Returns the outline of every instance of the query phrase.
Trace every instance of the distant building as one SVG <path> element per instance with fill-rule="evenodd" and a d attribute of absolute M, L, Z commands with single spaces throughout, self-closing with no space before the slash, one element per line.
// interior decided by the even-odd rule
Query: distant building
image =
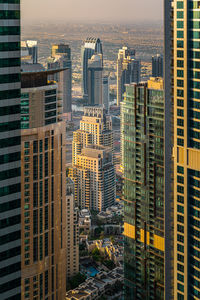
<path fill-rule="evenodd" d="M 141 64 L 140 60 L 135 58 L 135 50 L 131 49 L 127 47 L 123 47 L 123 48 L 119 50 L 118 54 L 117 65 L 117 105 L 119 106 L 122 99 L 123 94 L 125 91 L 125 84 L 136 83 L 140 82 Z"/>
<path fill-rule="evenodd" d="M 104 75 L 102 79 L 102 103 L 104 107 L 108 112 L 109 110 L 110 95 L 109 93 L 109 77 L 108 75 Z"/>
<path fill-rule="evenodd" d="M 77 155 L 80 154 L 82 149 L 91 145 L 101 145 L 106 147 L 110 147 L 113 152 L 113 139 L 112 124 L 112 120 L 110 116 L 106 114 L 106 110 L 102 107 L 84 107 L 84 115 L 80 123 L 80 129 L 79 129 L 73 133 L 72 152 L 72 165 L 76 164 L 77 159 Z"/>
<path fill-rule="evenodd" d="M 48 76 L 60 71 L 47 71 L 42 68 L 38 69 L 40 65 L 32 64 L 29 69 L 27 65 L 22 67 L 21 82 L 21 189 L 21 261 L 21 283 L 22 295 L 21 299 L 34 299 L 35 294 L 41 299 L 48 297 L 53 298 L 56 293 L 59 299 L 64 299 L 66 288 L 66 238 L 65 234 L 66 224 L 66 218 L 65 185 L 66 181 L 65 164 L 65 139 L 66 133 L 65 128 L 65 124 L 62 120 L 58 103 L 58 87 L 56 83 L 48 80 Z"/>
<path fill-rule="evenodd" d="M 74 185 L 73 181 L 69 178 L 67 178 L 66 185 L 66 228 L 65 232 L 66 236 L 66 263 L 67 261 L 66 270 L 66 275 L 67 279 L 75 275 L 79 272 L 79 227 L 78 208 L 75 207 L 74 192 Z"/>
<path fill-rule="evenodd" d="M 37 64 L 38 62 L 38 45 L 37 41 L 34 41 L 29 40 L 25 41 L 21 41 L 21 55 L 22 63 L 24 62 L 28 62 L 33 64 Z"/>
<path fill-rule="evenodd" d="M 71 50 L 69 46 L 70 45 L 61 44 L 57 44 L 59 45 L 53 45 L 52 47 L 52 51 L 51 56 L 52 57 L 48 58 L 47 63 L 48 69 L 64 68 L 65 70 L 54 75 L 54 80 L 58 81 L 59 92 L 62 96 L 63 100 L 63 116 L 64 120 L 69 121 L 71 120 L 72 106 L 72 71 Z"/>
<path fill-rule="evenodd" d="M 88 61 L 88 104 L 91 105 L 102 105 L 102 94 L 103 90 L 102 89 L 103 83 L 102 78 L 103 66 L 102 55 L 100 54 L 94 54 Z"/>
<path fill-rule="evenodd" d="M 76 163 L 70 170 L 70 177 L 74 180 L 75 184 L 76 194 L 76 201 L 81 209 L 85 208 L 96 211 L 101 211 L 113 205 L 115 201 L 116 196 L 115 173 L 115 169 L 113 161 L 113 154 L 111 148 L 102 146 L 92 145 L 82 149 L 81 153 L 77 155 Z"/>
<path fill-rule="evenodd" d="M 87 99 L 88 99 L 88 60 L 95 54 L 102 54 L 102 58 L 103 57 L 103 53 L 102 44 L 99 38 L 87 38 L 84 43 L 84 44 L 81 49 L 82 76 L 82 93 L 84 98 Z"/>
<path fill-rule="evenodd" d="M 156 54 L 158 55 L 152 57 L 152 77 L 163 77 L 163 56 L 159 54 Z"/>

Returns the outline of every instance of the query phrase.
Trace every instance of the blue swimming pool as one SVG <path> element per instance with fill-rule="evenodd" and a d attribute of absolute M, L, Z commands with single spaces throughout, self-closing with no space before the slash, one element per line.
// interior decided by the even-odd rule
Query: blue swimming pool
<path fill-rule="evenodd" d="M 98 275 L 99 271 L 95 268 L 93 266 L 89 266 L 91 267 L 86 268 L 86 272 L 88 277 L 95 277 L 97 273 Z"/>

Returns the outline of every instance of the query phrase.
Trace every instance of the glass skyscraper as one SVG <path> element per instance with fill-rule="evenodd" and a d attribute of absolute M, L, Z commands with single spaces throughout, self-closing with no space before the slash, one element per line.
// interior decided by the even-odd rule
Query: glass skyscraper
<path fill-rule="evenodd" d="M 88 97 L 88 60 L 95 54 L 103 54 L 102 44 L 99 38 L 87 38 L 84 43 L 84 44 L 81 49 L 82 68 L 82 93 L 84 98 L 87 99 Z"/>
<path fill-rule="evenodd" d="M 200 1 L 179 1 L 175 0 L 173 4 L 174 14 L 173 31 L 174 47 L 173 51 L 174 67 L 174 128 L 174 299 L 200 299 Z"/>
<path fill-rule="evenodd" d="M 20 118 L 20 0 L 1 0 L 0 3 L 0 90 L 0 113 L 1 117 L 0 122 L 0 241 L 0 300 L 22 299 L 20 290 L 21 282 L 21 259 L 20 255 L 21 251 L 21 224 L 20 207 L 21 203 L 20 187 L 21 185 L 20 180 Z"/>

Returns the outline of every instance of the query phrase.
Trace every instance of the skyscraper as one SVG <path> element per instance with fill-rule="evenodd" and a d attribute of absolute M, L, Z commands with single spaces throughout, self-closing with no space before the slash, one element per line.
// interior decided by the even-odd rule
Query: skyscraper
<path fill-rule="evenodd" d="M 21 298 L 21 243 L 21 197 L 20 193 L 21 187 L 20 168 L 21 152 L 20 123 L 20 0 L 11 1 L 3 0 L 0 5 L 1 13 L 0 18 L 1 22 L 0 39 L 1 39 L 0 46 L 0 112 L 1 116 L 0 127 L 0 214 L 0 238 L 1 242 L 0 247 L 0 299 L 5 300 L 11 299 L 20 300 Z"/>
<path fill-rule="evenodd" d="M 173 87 L 174 95 L 174 175 L 174 299 L 200 299 L 200 239 L 200 159 L 200 80 L 200 60 L 200 34 L 199 30 L 200 18 L 200 1 L 179 1 L 175 0 L 173 4 L 174 12 L 173 32 L 174 46 L 173 52 L 174 68 L 174 83 Z"/>
<path fill-rule="evenodd" d="M 152 56 L 152 77 L 163 77 L 163 56 L 159 54 L 155 55 L 157 56 Z"/>
<path fill-rule="evenodd" d="M 84 114 L 80 123 L 80 129 L 74 132 L 72 146 L 72 168 L 70 168 L 70 176 L 73 180 L 75 184 L 75 200 L 77 205 L 81 208 L 87 208 L 100 211 L 105 209 L 114 203 L 115 199 L 115 170 L 113 162 L 113 137 L 111 116 L 106 115 L 106 110 L 102 107 L 85 107 Z"/>
<path fill-rule="evenodd" d="M 21 227 L 22 233 L 21 240 L 22 246 L 21 250 L 22 268 L 21 280 L 22 292 L 22 299 L 34 299 L 36 295 L 38 299 L 44 299 L 48 297 L 52 299 L 64 299 L 66 288 L 66 236 L 65 232 L 66 228 L 66 196 L 65 151 L 65 122 L 62 121 L 62 102 L 58 97 L 58 87 L 56 83 L 48 80 L 48 76 L 60 70 L 54 71 L 38 70 L 38 65 L 29 65 L 30 69 L 26 68 L 22 71 L 21 110 L 21 124 L 22 128 L 21 135 L 21 188 L 22 192 L 21 203 L 22 207 L 21 220 L 22 222 Z"/>
<path fill-rule="evenodd" d="M 130 299 L 134 300 L 143 299 L 147 300 L 152 299 L 156 299 L 160 300 L 164 299 L 165 287 L 165 220 L 164 216 L 165 212 L 165 195 L 164 190 L 165 186 L 164 177 L 164 150 L 165 146 L 164 139 L 164 128 L 165 122 L 164 99 L 163 80 L 151 78 L 148 83 L 134 84 L 127 85 L 123 101 L 121 104 L 121 124 L 122 162 L 124 182 L 123 194 L 124 200 L 124 234 L 125 238 L 124 251 L 125 291 L 125 299 Z"/>
<path fill-rule="evenodd" d="M 102 54 L 102 58 L 103 57 L 103 53 L 102 44 L 99 38 L 87 38 L 84 43 L 84 44 L 81 49 L 82 70 L 82 93 L 84 98 L 87 99 L 88 99 L 88 60 L 95 54 Z"/>
<path fill-rule="evenodd" d="M 136 59 L 135 56 L 135 50 L 131 49 L 127 47 L 123 47 L 123 48 L 119 50 L 117 62 L 117 105 L 119 106 L 123 98 L 123 94 L 125 91 L 125 84 L 129 84 L 133 82 L 138 83 L 140 80 L 140 72 L 141 64 L 140 60 Z"/>
<path fill-rule="evenodd" d="M 64 68 L 65 70 L 54 75 L 54 79 L 58 82 L 59 89 L 59 93 L 62 95 L 63 103 L 63 119 L 66 120 L 71 120 L 72 106 L 71 108 L 72 102 L 72 71 L 71 50 L 69 46 L 70 45 L 61 44 L 57 44 L 59 45 L 54 45 L 52 46 L 52 50 L 51 57 L 47 60 L 48 69 Z"/>
<path fill-rule="evenodd" d="M 97 145 L 92 145 L 85 148 L 83 148 L 80 154 L 77 155 L 76 163 L 70 170 L 70 177 L 74 180 L 75 184 L 75 198 L 76 202 L 80 209 L 85 209 L 85 208 L 96 211 L 102 211 L 114 204 L 116 196 L 115 169 L 113 161 L 113 154 L 111 148 Z"/>
<path fill-rule="evenodd" d="M 77 155 L 80 154 L 82 149 L 91 145 L 98 145 L 107 147 L 111 148 L 113 153 L 113 138 L 112 125 L 112 121 L 110 116 L 106 114 L 106 110 L 102 107 L 84 107 L 84 115 L 80 123 L 80 129 L 79 129 L 73 133 L 72 152 L 72 164 L 76 164 Z"/>
<path fill-rule="evenodd" d="M 96 55 L 93 55 L 88 61 L 88 104 L 91 105 L 102 105 L 102 99 L 103 101 L 102 94 L 102 88 L 103 84 L 102 79 L 103 66 L 102 55 L 100 54 Z"/>
<path fill-rule="evenodd" d="M 173 47 L 173 38 L 172 33 L 173 15 L 172 0 L 164 0 L 164 65 L 163 72 L 164 70 L 164 75 L 165 113 L 165 143 L 164 152 L 165 156 L 164 167 L 165 176 L 164 174 L 165 188 L 165 299 L 169 300 L 173 299 L 173 293 L 174 295 L 173 286 L 173 277 L 174 244 L 173 234 L 174 230 L 174 224 L 173 211 L 174 207 L 173 198 L 173 161 L 172 157 L 173 147 L 173 100 L 172 89 L 173 79 L 171 67 L 170 67 L 173 63 L 172 51 Z"/>

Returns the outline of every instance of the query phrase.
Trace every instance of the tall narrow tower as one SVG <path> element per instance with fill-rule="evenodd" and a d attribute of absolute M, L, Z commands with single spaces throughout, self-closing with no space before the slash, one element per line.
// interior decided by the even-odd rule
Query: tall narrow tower
<path fill-rule="evenodd" d="M 174 92 L 174 299 L 200 299 L 200 220 L 200 30 L 200 1 L 179 1 L 175 0 L 173 4 L 174 6 L 174 50 L 173 54 L 174 64 L 174 84 L 173 88 Z"/>
<path fill-rule="evenodd" d="M 98 54 L 100 55 L 93 55 L 91 59 L 89 60 L 88 61 L 88 104 L 91 105 L 102 105 L 102 99 L 103 101 L 102 94 L 102 84 L 103 86 L 102 78 L 103 66 L 102 55 Z"/>
<path fill-rule="evenodd" d="M 0 19 L 1 23 L 0 38 L 0 125 L 0 238 L 1 242 L 0 247 L 0 299 L 4 300 L 12 299 L 21 300 L 21 271 L 21 213 L 20 209 L 21 201 L 20 189 L 21 191 L 20 164 L 21 157 L 20 150 L 20 92 L 20 0 L 11 1 L 9 0 L 3 0 L 0 4 Z"/>

